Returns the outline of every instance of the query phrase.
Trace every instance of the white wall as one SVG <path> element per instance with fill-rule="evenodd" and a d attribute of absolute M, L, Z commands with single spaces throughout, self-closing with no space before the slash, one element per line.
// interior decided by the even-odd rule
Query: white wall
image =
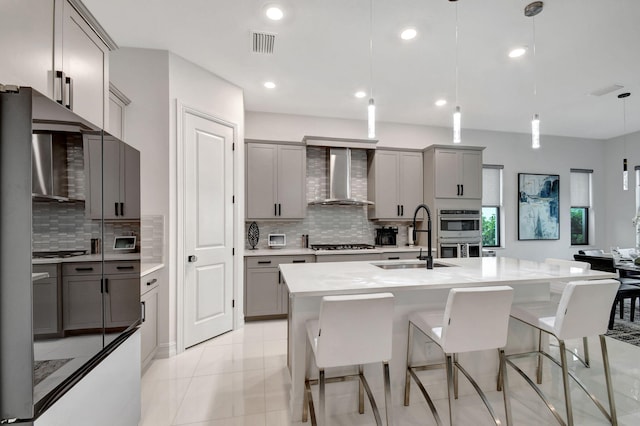
<path fill-rule="evenodd" d="M 482 158 L 485 164 L 504 164 L 504 208 L 505 213 L 504 234 L 505 248 L 499 251 L 499 255 L 542 260 L 547 257 L 572 258 L 579 248 L 570 246 L 569 187 L 570 168 L 593 169 L 595 233 L 590 247 L 608 247 L 607 230 L 607 216 L 608 194 L 605 190 L 608 175 L 605 166 L 605 141 L 547 136 L 541 138 L 542 148 L 534 151 L 530 147 L 530 135 L 522 134 L 473 130 L 463 130 L 462 135 L 464 145 L 486 146 Z M 560 239 L 552 241 L 517 241 L 517 175 L 522 172 L 560 174 L 561 212 Z M 247 112 L 245 133 L 248 139 L 257 139 L 299 141 L 306 135 L 352 138 L 366 138 L 366 121 L 360 121 L 256 112 Z M 451 144 L 451 130 L 447 128 L 387 123 L 377 123 L 378 146 L 413 148 L 422 148 L 434 144 Z"/>

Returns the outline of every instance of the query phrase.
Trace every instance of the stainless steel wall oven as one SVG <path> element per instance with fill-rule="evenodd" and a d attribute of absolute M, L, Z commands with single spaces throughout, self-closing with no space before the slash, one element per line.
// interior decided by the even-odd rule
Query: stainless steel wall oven
<path fill-rule="evenodd" d="M 482 249 L 481 211 L 471 209 L 465 210 L 442 209 L 438 211 L 437 227 L 438 243 L 438 254 L 441 258 L 464 257 L 480 257 Z"/>

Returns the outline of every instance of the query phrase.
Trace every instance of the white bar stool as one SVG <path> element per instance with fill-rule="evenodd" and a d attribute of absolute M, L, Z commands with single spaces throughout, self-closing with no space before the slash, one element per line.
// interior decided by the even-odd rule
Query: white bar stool
<path fill-rule="evenodd" d="M 587 262 L 553 258 L 546 258 L 544 263 L 548 264 L 564 266 L 568 266 L 571 268 L 579 269 L 583 271 L 587 271 L 591 269 L 591 264 Z M 560 282 L 551 282 L 550 289 L 552 299 L 559 300 L 567 283 L 565 280 Z M 588 348 L 588 338 L 583 336 L 583 357 L 573 354 L 575 356 L 588 368 L 590 365 L 590 360 Z M 538 345 L 542 345 L 540 341 Z M 538 383 L 542 383 L 539 380 Z"/>
<path fill-rule="evenodd" d="M 617 420 L 605 337 L 610 311 L 619 287 L 619 282 L 611 279 L 603 280 L 569 282 L 563 292 L 559 302 L 537 302 L 513 305 L 511 312 L 512 317 L 537 329 L 539 333 L 544 332 L 554 336 L 559 342 L 560 362 L 543 350 L 540 344 L 537 351 L 506 355 L 506 363 L 515 369 L 537 393 L 560 424 L 574 425 L 570 392 L 569 375 L 583 389 L 612 425 L 617 425 Z M 609 404 L 609 412 L 573 373 L 568 370 L 565 340 L 584 337 L 590 335 L 599 335 Z M 566 423 L 542 391 L 511 359 L 533 355 L 538 357 L 537 375 L 538 383 L 541 383 L 543 355 L 561 367 L 567 419 Z M 506 375 L 506 371 L 501 368 L 499 376 Z"/>
<path fill-rule="evenodd" d="M 313 425 L 317 425 L 310 385 L 319 383 L 319 399 L 321 424 L 325 425 L 325 383 L 349 380 L 359 380 L 359 392 L 358 407 L 360 415 L 364 413 L 364 401 L 363 390 L 366 392 L 372 407 L 377 425 L 383 425 L 376 403 L 363 373 L 363 364 L 382 362 L 384 378 L 386 417 L 387 426 L 392 424 L 390 378 L 388 361 L 392 358 L 392 337 L 394 306 L 394 296 L 390 293 L 336 296 L 326 296 L 322 298 L 318 320 L 311 320 L 306 323 L 308 342 L 319 371 L 319 380 L 313 380 L 308 377 L 308 366 L 306 366 L 302 422 L 306 422 L 309 414 Z M 358 373 L 344 376 L 325 378 L 325 368 L 358 365 Z"/>
<path fill-rule="evenodd" d="M 503 348 L 506 344 L 510 311 L 513 298 L 513 289 L 508 286 L 491 286 L 470 288 L 450 289 L 445 310 L 422 311 L 414 312 L 409 315 L 409 322 L 404 406 L 408 406 L 410 397 L 410 378 L 413 377 L 426 400 L 438 425 L 443 425 L 433 402 L 416 372 L 445 366 L 448 386 L 449 422 L 453 426 L 451 398 L 458 398 L 457 372 L 461 371 L 468 379 L 488 409 L 496 425 L 502 424 L 485 395 L 472 377 L 458 362 L 458 353 L 498 349 L 500 365 L 504 367 L 504 352 Z M 445 355 L 445 363 L 412 365 L 413 338 L 415 328 L 441 347 Z M 507 426 L 511 424 L 511 411 L 509 398 L 507 392 L 507 382 L 505 374 L 501 379 Z"/>

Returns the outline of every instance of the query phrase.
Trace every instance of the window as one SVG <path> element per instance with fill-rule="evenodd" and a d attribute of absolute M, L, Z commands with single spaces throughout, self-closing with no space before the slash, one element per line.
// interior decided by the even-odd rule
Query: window
<path fill-rule="evenodd" d="M 502 195 L 502 179 L 503 165 L 483 165 L 483 184 L 482 207 L 482 245 L 485 247 L 497 247 L 501 246 L 501 226 L 502 222 L 501 217 Z"/>
<path fill-rule="evenodd" d="M 591 182 L 593 170 L 579 169 L 571 169 L 570 184 L 571 207 L 570 212 L 571 245 L 589 245 L 589 231 L 590 225 L 589 221 L 591 202 Z"/>

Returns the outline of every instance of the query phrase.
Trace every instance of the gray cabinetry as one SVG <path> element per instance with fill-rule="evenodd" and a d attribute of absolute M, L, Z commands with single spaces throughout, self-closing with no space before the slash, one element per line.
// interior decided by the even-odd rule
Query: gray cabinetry
<path fill-rule="evenodd" d="M 416 252 L 391 252 L 383 253 L 381 256 L 381 260 L 408 260 L 415 259 L 419 256 L 419 251 L 414 251 Z"/>
<path fill-rule="evenodd" d="M 60 264 L 44 264 L 40 265 L 33 265 L 33 273 L 47 273 L 49 278 L 40 279 L 33 282 L 33 332 L 35 336 L 55 336 L 60 334 L 62 323 L 62 311 L 61 303 L 62 297 L 61 275 L 58 270 Z"/>
<path fill-rule="evenodd" d="M 475 199 L 480 200 L 482 196 L 482 151 L 483 147 L 428 147 L 425 151 L 425 169 L 430 171 L 425 177 L 425 184 L 430 187 L 425 189 L 425 193 L 432 192 L 434 198 Z"/>
<path fill-rule="evenodd" d="M 143 312 L 141 328 L 141 361 L 143 370 L 147 367 L 157 351 L 158 343 L 158 289 L 160 277 L 160 270 L 144 276 L 140 279 L 141 289 L 141 301 Z"/>
<path fill-rule="evenodd" d="M 414 209 L 423 202 L 423 161 L 421 152 L 388 150 L 379 149 L 369 153 L 368 188 L 368 195 L 370 200 L 376 203 L 368 209 L 370 219 L 405 220 L 412 220 Z"/>
<path fill-rule="evenodd" d="M 140 153 L 128 145 L 112 137 L 104 135 L 102 149 L 99 143 L 84 143 L 86 190 L 88 216 L 95 220 L 103 217 L 102 203 L 104 202 L 104 219 L 140 220 Z M 92 135 L 85 138 L 97 138 Z"/>
<path fill-rule="evenodd" d="M 300 145 L 265 143 L 247 143 L 246 162 L 247 189 L 246 208 L 247 219 L 303 219 L 306 213 L 306 147 Z"/>
<path fill-rule="evenodd" d="M 245 284 L 244 311 L 246 319 L 258 319 L 263 317 L 284 316 L 288 311 L 288 291 L 278 268 L 279 264 L 296 263 L 312 263 L 316 258 L 312 255 L 301 255 L 297 256 L 260 256 L 245 258 Z"/>
<path fill-rule="evenodd" d="M 101 29 L 97 24 L 90 25 L 85 18 L 83 7 L 77 0 L 23 0 L 4 2 L 0 22 L 0 50 L 7 59 L 0 68 L 0 83 L 29 86 L 64 105 L 92 123 L 100 127 L 104 127 L 108 104 L 108 53 L 110 48 L 116 48 L 111 39 L 104 32 L 96 33 Z"/>
<path fill-rule="evenodd" d="M 370 261 L 381 260 L 381 253 L 363 253 L 361 254 L 326 254 L 316 256 L 316 262 L 320 263 L 323 262 L 338 262 L 361 261 Z"/>

